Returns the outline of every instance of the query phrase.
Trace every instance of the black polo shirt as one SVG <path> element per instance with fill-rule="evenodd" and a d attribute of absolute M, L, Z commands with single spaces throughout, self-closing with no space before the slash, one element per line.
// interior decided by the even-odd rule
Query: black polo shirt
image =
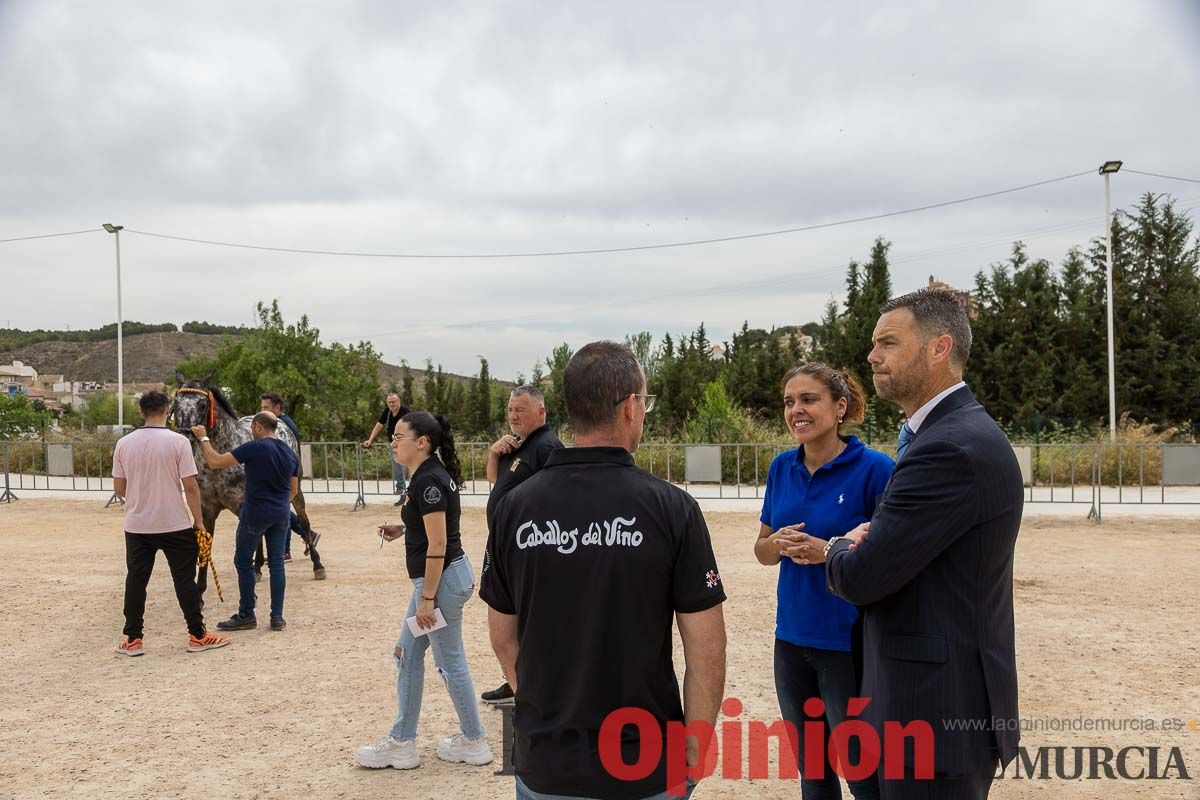
<path fill-rule="evenodd" d="M 607 774 L 598 755 L 598 734 L 607 715 L 625 706 L 645 709 L 659 723 L 660 747 L 665 750 L 665 723 L 685 719 L 672 658 L 672 625 L 675 612 L 691 613 L 706 610 L 726 600 L 706 524 L 696 501 L 678 488 L 639 469 L 624 448 L 575 448 L 552 451 L 545 467 L 508 493 L 497 506 L 481 576 L 480 595 L 496 611 L 517 616 L 519 645 L 513 762 L 516 773 L 535 792 L 605 798 L 642 798 L 667 790 L 664 761 L 644 781 L 624 782 Z M 625 764 L 635 764 L 640 750 L 639 728 L 625 726 L 621 746 Z"/>
<path fill-rule="evenodd" d="M 405 540 L 407 570 L 410 578 L 423 578 L 425 574 L 425 560 L 429 544 L 423 515 L 440 511 L 445 512 L 447 539 L 444 567 L 463 555 L 461 543 L 460 522 L 461 510 L 459 488 L 436 456 L 431 456 L 424 461 L 413 474 L 408 485 L 405 503 L 401 510 L 402 519 L 406 527 Z"/>
<path fill-rule="evenodd" d="M 520 444 L 518 448 L 500 457 L 496 481 L 492 488 L 487 502 L 486 517 L 490 531 L 495 508 L 501 498 L 510 491 L 545 466 L 550 454 L 555 450 L 563 448 L 563 444 L 547 423 L 529 434 Z"/>
<path fill-rule="evenodd" d="M 402 417 L 410 413 L 411 409 L 402 403 L 398 412 L 394 415 L 386 405 L 380 415 L 378 423 L 386 429 L 387 436 L 389 440 L 394 434 L 396 425 Z"/>

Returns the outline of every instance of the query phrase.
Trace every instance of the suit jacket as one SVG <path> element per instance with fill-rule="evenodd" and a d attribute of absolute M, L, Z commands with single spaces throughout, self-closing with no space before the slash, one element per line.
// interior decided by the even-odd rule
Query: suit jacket
<path fill-rule="evenodd" d="M 994 766 L 998 755 L 1005 765 L 1015 756 L 1019 736 L 1013 612 L 1013 554 L 1022 514 L 1024 491 L 1019 466 L 1008 439 L 965 386 L 943 399 L 929 414 L 896 467 L 873 516 L 867 538 L 852 552 L 846 540 L 835 542 L 826 561 L 829 591 L 863 608 L 863 696 L 871 700 L 862 716 L 882 731 L 884 722 L 927 721 L 934 731 L 934 770 L 955 775 Z M 914 764 L 911 751 L 905 764 Z"/>

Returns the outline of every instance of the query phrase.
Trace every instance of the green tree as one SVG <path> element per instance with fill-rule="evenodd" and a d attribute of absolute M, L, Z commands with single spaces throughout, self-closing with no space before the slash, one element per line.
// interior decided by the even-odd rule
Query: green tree
<path fill-rule="evenodd" d="M 736 442 L 741 440 L 741 410 L 727 391 L 724 380 L 719 377 L 705 385 L 696 407 L 687 420 L 686 427 L 688 441 L 716 443 L 723 442 Z"/>
<path fill-rule="evenodd" d="M 490 435 L 493 431 L 495 411 L 493 407 L 492 396 L 492 381 L 490 375 L 488 362 L 486 358 L 480 357 L 480 371 L 477 377 L 472 381 L 471 404 L 471 410 L 468 415 L 468 430 L 475 434 L 486 436 Z"/>
<path fill-rule="evenodd" d="M 304 315 L 295 323 L 285 323 L 277 300 L 268 305 L 257 303 L 259 324 L 240 339 L 226 338 L 212 362 L 203 359 L 184 361 L 179 368 L 188 378 L 201 377 L 211 368 L 215 370 L 214 383 L 228 390 L 232 404 L 242 415 L 254 412 L 259 406 L 259 394 L 266 391 L 279 392 L 306 438 L 317 440 L 356 440 L 364 437 L 377 413 L 380 390 L 378 376 L 381 359 L 369 342 L 349 346 L 338 343 L 322 344 L 318 331 Z"/>
<path fill-rule="evenodd" d="M 546 360 L 550 385 L 544 393 L 546 401 L 547 417 L 552 427 L 558 428 L 568 423 L 568 417 L 566 409 L 563 379 L 564 370 L 574 353 L 570 345 L 564 342 L 555 348 Z"/>
<path fill-rule="evenodd" d="M 100 425 L 118 425 L 118 404 L 115 392 L 96 392 L 88 397 L 81 414 L 82 427 L 93 430 Z M 140 427 L 143 423 L 140 416 L 138 403 L 131 395 L 125 394 L 123 398 L 124 414 L 124 424 L 135 427 Z"/>
<path fill-rule="evenodd" d="M 401 363 L 402 377 L 400 395 L 402 404 L 411 408 L 415 400 L 414 389 L 414 380 L 410 366 L 406 360 L 402 358 Z"/>
<path fill-rule="evenodd" d="M 39 401 L 31 401 L 24 393 L 19 392 L 15 395 L 0 394 L 0 440 L 18 439 L 38 434 L 51 422 L 52 416 Z"/>

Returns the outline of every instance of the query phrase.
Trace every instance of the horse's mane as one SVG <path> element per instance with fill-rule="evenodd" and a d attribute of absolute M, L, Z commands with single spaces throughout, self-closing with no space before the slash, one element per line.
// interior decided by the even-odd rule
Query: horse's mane
<path fill-rule="evenodd" d="M 218 406 L 229 416 L 235 420 L 240 417 L 233 408 L 230 402 L 221 391 L 219 387 L 210 385 L 202 381 L 193 380 L 185 384 L 188 388 L 196 388 L 205 390 L 211 392 Z"/>
<path fill-rule="evenodd" d="M 234 410 L 231 404 L 218 387 L 212 386 L 210 389 L 217 403 L 228 415 L 236 420 L 239 416 Z"/>

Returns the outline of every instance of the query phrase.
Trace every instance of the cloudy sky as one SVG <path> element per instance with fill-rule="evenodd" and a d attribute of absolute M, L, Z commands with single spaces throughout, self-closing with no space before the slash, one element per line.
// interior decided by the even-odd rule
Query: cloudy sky
<path fill-rule="evenodd" d="M 915 289 L 932 275 L 960 286 L 1006 254 L 1015 238 L 1054 261 L 1103 230 L 1103 183 L 1094 168 L 1113 157 L 1145 171 L 1200 178 L 1200 3 L 1193 0 L 1043 2 L 965 3 L 665 3 L 71 3 L 0 0 L 0 239 L 121 224 L 125 319 L 248 323 L 256 300 L 278 298 L 287 317 L 306 313 L 330 340 L 372 340 L 388 361 L 436 359 L 455 372 L 474 372 L 483 353 L 501 378 L 526 372 L 554 346 L 639 331 L 687 331 L 703 320 L 719 341 L 745 320 L 762 327 L 811 321 L 843 290 L 846 263 L 865 257 L 876 235 L 892 240 L 894 289 Z M 30 328 L 95 327 L 116 318 L 112 236 L 101 233 L 0 244 L 0 324 Z M 499 259 L 399 259 L 278 253 L 160 239 L 131 231 L 286 248 L 354 252 L 461 255 L 617 248 L 741 235 L 867 216 L 980 194 L 1089 170 L 1086 176 L 978 202 L 828 229 L 715 244 L 607 254 Z M 1200 215 L 1200 185 L 1122 173 L 1114 179 L 1114 205 L 1127 207 L 1144 191 L 1169 192 Z"/>

